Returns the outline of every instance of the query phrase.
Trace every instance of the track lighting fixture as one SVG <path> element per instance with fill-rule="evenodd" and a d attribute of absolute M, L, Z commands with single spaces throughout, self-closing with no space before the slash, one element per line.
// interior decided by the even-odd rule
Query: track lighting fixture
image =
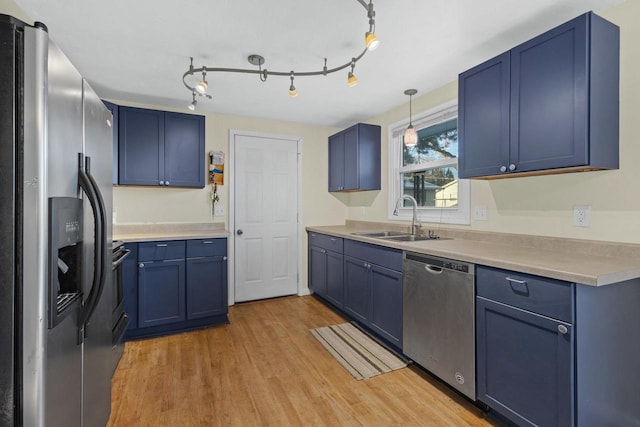
<path fill-rule="evenodd" d="M 268 75 L 279 76 L 289 76 L 291 80 L 289 91 L 289 96 L 293 98 L 297 96 L 297 90 L 293 82 L 294 76 L 299 77 L 326 75 L 351 67 L 351 69 L 348 74 L 348 86 L 354 86 L 359 82 L 354 73 L 355 64 L 364 56 L 367 51 L 375 49 L 379 45 L 379 41 L 375 34 L 375 13 L 372 0 L 367 3 L 365 0 L 355 0 L 359 3 L 367 10 L 367 15 L 369 22 L 369 30 L 365 34 L 365 49 L 357 56 L 353 57 L 350 61 L 336 67 L 329 69 L 327 67 L 327 59 L 324 57 L 324 65 L 322 69 L 318 71 L 295 72 L 271 71 L 261 68 L 265 62 L 265 58 L 258 54 L 249 55 L 248 62 L 259 69 L 226 68 L 202 66 L 194 69 L 192 57 L 188 70 L 183 75 L 183 83 L 188 90 L 193 93 L 193 101 L 188 107 L 193 110 L 197 104 L 195 97 L 196 94 L 211 99 L 211 95 L 207 94 L 208 84 L 206 77 L 207 72 L 225 72 L 251 74 L 257 74 L 262 82 L 266 82 Z M 190 83 L 186 80 L 191 80 L 193 75 L 197 73 L 202 73 L 202 79 L 196 84 Z"/>
<path fill-rule="evenodd" d="M 417 89 L 409 89 L 404 91 L 404 94 L 410 96 L 410 121 L 409 125 L 404 134 L 404 145 L 408 147 L 412 147 L 417 145 L 418 137 L 417 133 L 414 128 L 412 124 L 412 96 L 417 93 Z"/>
<path fill-rule="evenodd" d="M 292 70 L 290 75 L 291 83 L 289 90 L 289 97 L 293 98 L 297 97 L 298 93 L 297 90 L 294 85 L 294 73 Z"/>
<path fill-rule="evenodd" d="M 355 58 L 352 58 L 351 66 L 351 70 L 348 74 L 348 87 L 352 87 L 358 84 L 358 80 L 356 76 L 354 74 L 355 62 Z"/>
<path fill-rule="evenodd" d="M 194 111 L 197 105 L 196 94 L 194 91 L 192 94 L 192 102 L 188 105 L 188 109 L 192 111 Z"/>

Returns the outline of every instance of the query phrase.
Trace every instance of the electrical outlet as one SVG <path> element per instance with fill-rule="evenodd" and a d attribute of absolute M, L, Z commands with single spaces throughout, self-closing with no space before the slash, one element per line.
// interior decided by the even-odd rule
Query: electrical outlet
<path fill-rule="evenodd" d="M 575 205 L 573 208 L 573 225 L 580 227 L 590 227 L 590 211 L 591 207 L 588 205 Z"/>
<path fill-rule="evenodd" d="M 482 220 L 484 221 L 488 220 L 487 213 L 487 207 L 485 206 L 475 206 L 474 211 L 474 219 L 478 220 Z"/>
<path fill-rule="evenodd" d="M 225 212 L 224 207 L 222 206 L 216 206 L 214 212 L 215 216 L 224 216 Z"/>

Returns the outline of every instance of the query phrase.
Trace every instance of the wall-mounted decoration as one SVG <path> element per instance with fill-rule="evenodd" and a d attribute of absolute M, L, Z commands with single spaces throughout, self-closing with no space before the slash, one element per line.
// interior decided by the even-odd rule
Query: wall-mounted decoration
<path fill-rule="evenodd" d="M 224 185 L 224 164 L 225 154 L 221 151 L 210 151 L 209 154 L 208 179 L 208 183 L 211 184 Z"/>

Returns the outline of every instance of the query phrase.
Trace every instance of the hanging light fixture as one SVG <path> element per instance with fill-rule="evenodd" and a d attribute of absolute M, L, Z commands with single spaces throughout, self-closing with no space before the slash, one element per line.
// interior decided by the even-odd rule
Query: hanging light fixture
<path fill-rule="evenodd" d="M 289 97 L 293 98 L 297 97 L 298 93 L 297 90 L 294 85 L 294 73 L 292 70 L 290 74 L 291 84 L 289 90 Z"/>
<path fill-rule="evenodd" d="M 410 96 L 410 121 L 409 125 L 404 134 L 404 145 L 408 147 L 412 147 L 417 145 L 418 137 L 417 133 L 414 128 L 412 124 L 412 96 L 417 93 L 417 89 L 409 89 L 404 91 L 404 94 Z"/>
<path fill-rule="evenodd" d="M 289 97 L 297 97 L 297 91 L 293 82 L 294 71 L 287 72 L 281 71 L 271 71 L 261 68 L 265 62 L 265 58 L 260 55 L 254 54 L 248 57 L 248 61 L 251 65 L 259 67 L 256 69 L 228 68 L 214 67 L 209 67 L 203 66 L 198 68 L 194 68 L 193 63 L 193 58 L 190 58 L 190 65 L 187 71 L 183 75 L 183 83 L 190 92 L 195 93 L 193 96 L 194 100 L 189 106 L 190 109 L 196 105 L 195 94 L 211 99 L 212 97 L 207 94 L 208 84 L 206 77 L 206 72 L 229 72 L 234 73 L 257 74 L 262 82 L 266 82 L 268 75 L 281 76 L 289 76 L 291 79 L 291 84 L 289 90 Z M 371 0 L 367 4 L 365 0 L 355 0 L 359 3 L 367 10 L 367 14 L 369 25 L 369 30 L 365 34 L 365 49 L 357 56 L 353 57 L 350 61 L 336 67 L 329 69 L 327 67 L 327 58 L 324 59 L 324 67 L 318 71 L 295 72 L 296 77 L 304 77 L 322 75 L 327 75 L 351 67 L 351 71 L 348 74 L 347 82 L 350 87 L 354 86 L 359 82 L 354 73 L 355 63 L 359 61 L 364 56 L 367 51 L 375 49 L 379 44 L 379 40 L 375 34 L 375 13 L 373 4 Z M 202 73 L 202 79 L 196 84 L 190 83 L 186 80 L 197 73 Z"/>
<path fill-rule="evenodd" d="M 352 58 L 351 66 L 351 70 L 348 74 L 348 87 L 352 87 L 358 84 L 358 80 L 356 76 L 354 74 L 355 62 L 355 58 Z"/>

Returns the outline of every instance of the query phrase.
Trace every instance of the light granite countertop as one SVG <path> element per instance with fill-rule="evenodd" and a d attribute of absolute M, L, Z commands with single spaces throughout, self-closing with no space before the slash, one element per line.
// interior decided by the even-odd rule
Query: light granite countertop
<path fill-rule="evenodd" d="M 224 229 L 224 224 L 216 223 L 187 223 L 183 224 L 173 223 L 165 224 L 114 224 L 113 229 L 113 240 L 118 240 L 126 242 L 158 241 L 161 240 L 182 240 L 195 239 L 218 238 L 225 238 L 229 236 L 228 231 Z"/>
<path fill-rule="evenodd" d="M 421 253 L 542 276 L 586 285 L 599 286 L 640 278 L 640 245 L 508 234 L 462 231 L 450 229 L 439 230 L 438 234 L 449 239 L 420 241 L 416 242 L 398 242 L 351 234 L 355 232 L 385 230 L 407 231 L 407 227 L 400 227 L 392 224 L 349 221 L 344 225 L 307 227 L 307 231 L 315 232 L 414 252 Z"/>

